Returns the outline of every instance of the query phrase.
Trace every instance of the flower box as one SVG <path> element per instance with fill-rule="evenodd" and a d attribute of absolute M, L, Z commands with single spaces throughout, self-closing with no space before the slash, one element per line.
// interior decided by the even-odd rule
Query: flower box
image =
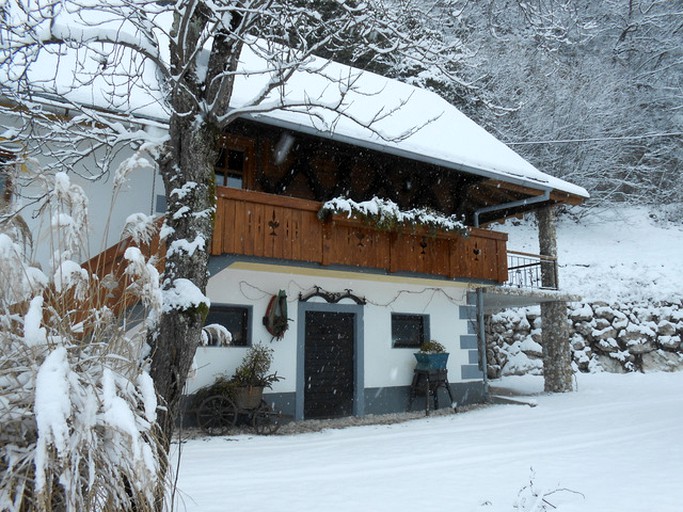
<path fill-rule="evenodd" d="M 426 353 L 418 352 L 413 354 L 417 361 L 416 369 L 423 371 L 434 371 L 446 369 L 449 353 Z"/>

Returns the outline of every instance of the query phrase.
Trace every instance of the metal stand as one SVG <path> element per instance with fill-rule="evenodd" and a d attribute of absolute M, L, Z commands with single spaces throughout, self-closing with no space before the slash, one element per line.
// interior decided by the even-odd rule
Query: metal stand
<path fill-rule="evenodd" d="M 408 408 L 410 410 L 414 400 L 418 393 L 425 396 L 425 414 L 430 415 L 430 394 L 433 399 L 435 410 L 439 408 L 438 395 L 439 388 L 445 388 L 450 398 L 451 404 L 455 404 L 451 391 L 447 375 L 447 370 L 421 370 L 415 369 L 411 387 Z M 454 410 L 455 412 L 455 405 L 453 405 Z"/>

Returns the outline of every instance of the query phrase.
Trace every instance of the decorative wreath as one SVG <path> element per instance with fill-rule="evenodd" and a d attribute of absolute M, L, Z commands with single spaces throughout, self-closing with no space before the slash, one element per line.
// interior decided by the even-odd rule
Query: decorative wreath
<path fill-rule="evenodd" d="M 288 328 L 287 307 L 287 296 L 285 290 L 281 290 L 270 299 L 265 315 L 263 318 L 263 323 L 266 329 L 275 339 L 279 340 L 283 338 Z"/>

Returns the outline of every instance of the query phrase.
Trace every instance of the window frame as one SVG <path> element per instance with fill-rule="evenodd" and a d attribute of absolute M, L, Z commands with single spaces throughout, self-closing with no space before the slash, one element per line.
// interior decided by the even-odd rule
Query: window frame
<path fill-rule="evenodd" d="M 221 137 L 220 145 L 219 158 L 221 153 L 225 153 L 225 166 L 219 167 L 220 160 L 217 161 L 214 167 L 214 173 L 216 176 L 216 185 L 226 187 L 246 189 L 253 189 L 255 156 L 255 141 L 249 138 L 243 136 L 232 134 L 226 134 Z M 241 175 L 239 178 L 235 169 L 230 169 L 229 164 L 229 151 L 239 152 L 243 154 Z M 230 180 L 241 179 L 241 187 L 236 187 L 230 184 Z M 219 183 L 218 176 L 222 176 L 222 182 Z"/>
<path fill-rule="evenodd" d="M 395 312 L 391 312 L 391 338 L 392 348 L 405 349 L 418 349 L 422 343 L 430 339 L 430 314 Z M 399 321 L 406 321 L 411 319 L 420 320 L 421 325 L 419 330 L 421 330 L 421 338 L 416 341 L 408 341 L 399 339 L 396 331 L 399 326 L 395 324 Z"/>
<path fill-rule="evenodd" d="M 238 344 L 232 343 L 226 347 L 222 347 L 210 344 L 206 347 L 221 348 L 227 348 L 234 347 L 243 348 L 252 346 L 252 338 L 253 306 L 241 304 L 223 303 L 212 303 L 205 321 L 204 326 L 216 323 L 222 325 L 235 336 L 235 331 L 222 322 L 214 320 L 212 321 L 209 320 L 212 314 L 220 314 L 220 312 L 224 312 L 240 310 L 245 317 L 241 332 L 244 336 L 245 340 L 245 344 Z"/>

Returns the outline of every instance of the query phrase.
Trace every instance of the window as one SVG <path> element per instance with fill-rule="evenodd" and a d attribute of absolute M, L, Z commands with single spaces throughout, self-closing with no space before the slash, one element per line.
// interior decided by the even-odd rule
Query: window
<path fill-rule="evenodd" d="M 167 209 L 167 201 L 165 195 L 157 194 L 156 197 L 156 201 L 155 212 L 158 213 L 165 213 Z"/>
<path fill-rule="evenodd" d="M 245 161 L 246 159 L 245 152 L 237 149 L 227 148 L 225 147 L 221 149 L 215 169 L 216 179 L 216 184 L 220 186 L 225 186 L 235 188 L 243 188 L 245 181 Z"/>
<path fill-rule="evenodd" d="M 395 348 L 418 348 L 420 344 L 429 339 L 429 315 L 413 314 L 392 313 L 391 318 L 392 340 L 392 346 Z"/>
<path fill-rule="evenodd" d="M 255 142 L 250 138 L 235 134 L 225 134 L 222 138 L 221 143 L 221 147 L 215 167 L 215 171 L 216 185 L 225 187 L 251 189 L 253 184 L 251 183 L 253 171 Z"/>
<path fill-rule="evenodd" d="M 227 305 L 212 305 L 205 321 L 205 325 L 214 324 L 219 324 L 224 326 L 232 335 L 232 346 L 240 346 L 242 347 L 251 345 L 251 307 L 247 306 Z M 209 340 L 209 345 L 216 345 L 215 340 Z"/>

